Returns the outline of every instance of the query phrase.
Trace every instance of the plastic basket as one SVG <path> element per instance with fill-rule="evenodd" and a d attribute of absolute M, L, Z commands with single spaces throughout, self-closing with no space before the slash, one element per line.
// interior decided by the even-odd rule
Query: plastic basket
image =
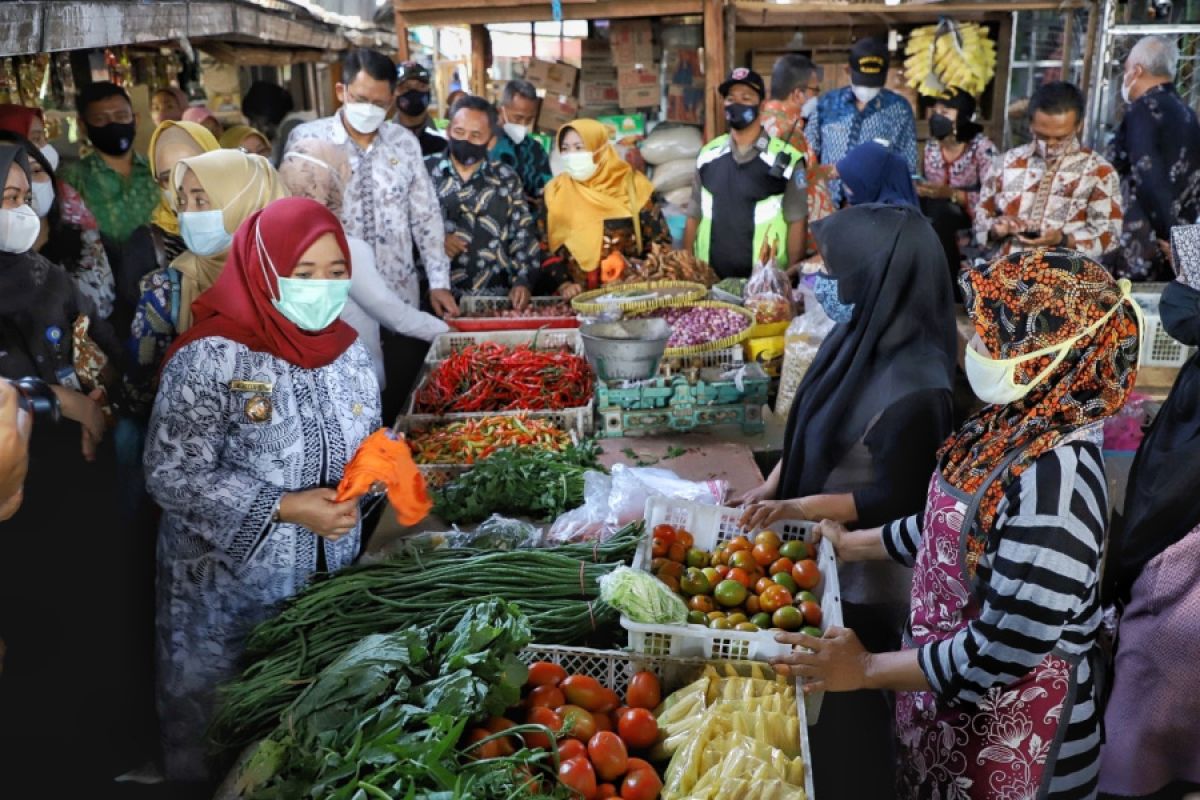
<path fill-rule="evenodd" d="M 594 316 L 609 311 L 618 310 L 627 315 L 647 312 L 666 307 L 690 305 L 704 297 L 709 290 L 703 284 L 684 281 L 653 281 L 647 282 L 615 285 L 583 293 L 572 299 L 572 307 L 581 314 Z M 620 300 L 622 296 L 633 298 L 627 301 Z M 601 298 L 612 298 L 605 303 Z M 649 298 L 642 295 L 654 295 Z"/>
<path fill-rule="evenodd" d="M 536 330 L 517 330 L 482 332 L 452 332 L 440 334 L 434 341 L 425 357 L 425 364 L 433 366 L 453 353 L 472 345 L 488 342 L 492 342 L 507 346 L 517 346 L 528 343 L 538 350 L 553 350 L 567 348 L 581 357 L 585 355 L 582 338 L 577 329 L 540 329 Z"/>
<path fill-rule="evenodd" d="M 475 332 L 575 328 L 580 324 L 576 316 L 518 317 L 514 318 L 499 316 L 499 312 L 510 310 L 513 303 L 505 296 L 465 296 L 458 302 L 463 315 L 471 315 L 448 320 L 448 324 L 461 332 Z M 558 297 L 532 297 L 531 308 L 563 305 L 570 307 L 568 302 Z"/>
<path fill-rule="evenodd" d="M 754 313 L 741 306 L 732 304 L 706 300 L 688 304 L 692 307 L 705 308 L 719 308 L 731 310 L 744 317 L 747 321 L 746 327 L 739 333 L 709 342 L 697 345 L 669 348 L 665 352 L 666 358 L 684 357 L 731 348 L 740 344 L 750 337 L 752 329 L 755 323 Z"/>
<path fill-rule="evenodd" d="M 637 671 L 649 671 L 658 676 L 664 696 L 698 679 L 705 668 L 710 665 L 722 671 L 729 665 L 745 676 L 747 664 L 743 661 L 722 661 L 712 662 L 701 659 L 649 655 L 642 653 L 559 646 L 529 645 L 517 655 L 526 665 L 538 661 L 547 661 L 561 666 L 570 674 L 585 674 L 623 695 L 629 680 Z M 807 716 L 807 703 L 797 702 L 797 712 L 800 722 L 801 754 L 805 767 L 805 788 L 807 800 L 814 800 L 811 750 L 807 727 L 816 723 Z"/>
<path fill-rule="evenodd" d="M 405 412 L 397 421 L 397 430 L 404 431 L 436 424 L 485 418 L 491 416 L 510 416 L 525 415 L 528 419 L 548 420 L 564 432 L 573 433 L 582 438 L 591 434 L 594 423 L 594 400 L 590 400 L 583 406 L 561 409 L 446 413 L 442 415 L 430 414 L 418 414 L 413 411 L 416 395 L 415 390 L 408 399 Z"/>
<path fill-rule="evenodd" d="M 1185 345 L 1174 339 L 1166 332 L 1159 315 L 1159 303 L 1162 292 L 1144 291 L 1150 284 L 1138 286 L 1144 290 L 1133 294 L 1133 299 L 1141 306 L 1145 321 L 1140 353 L 1140 365 L 1144 367 L 1160 367 L 1177 368 L 1183 366 L 1196 349 Z"/>
<path fill-rule="evenodd" d="M 636 623 L 622 615 L 621 624 L 629 633 L 630 648 L 640 653 L 688 658 L 744 660 L 764 660 L 789 653 L 791 646 L 775 642 L 775 631 L 744 632 L 736 631 L 717 631 L 698 625 L 663 625 Z M 685 527 L 693 536 L 697 548 L 710 551 L 739 535 L 747 533 L 739 525 L 742 510 L 718 506 L 712 506 L 660 497 L 652 497 L 647 501 L 645 515 L 647 531 L 662 523 Z M 836 558 L 831 543 L 823 539 L 818 547 L 817 560 L 823 578 L 815 591 L 822 609 L 822 632 L 832 626 L 842 626 L 843 618 Z M 768 526 L 785 539 L 803 538 L 811 542 L 812 523 L 783 520 Z M 633 568 L 650 570 L 652 541 L 647 536 L 642 542 L 634 559 Z M 809 724 L 817 724 L 824 693 L 815 692 L 805 697 Z"/>

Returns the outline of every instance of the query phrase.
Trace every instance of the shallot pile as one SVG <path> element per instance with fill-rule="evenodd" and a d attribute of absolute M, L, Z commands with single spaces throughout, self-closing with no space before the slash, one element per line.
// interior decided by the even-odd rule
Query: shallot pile
<path fill-rule="evenodd" d="M 667 348 L 686 347 L 705 344 L 739 334 L 748 326 L 749 322 L 745 315 L 728 308 L 700 307 L 660 309 L 649 315 L 665 319 L 672 327 L 672 333 L 667 343 Z"/>

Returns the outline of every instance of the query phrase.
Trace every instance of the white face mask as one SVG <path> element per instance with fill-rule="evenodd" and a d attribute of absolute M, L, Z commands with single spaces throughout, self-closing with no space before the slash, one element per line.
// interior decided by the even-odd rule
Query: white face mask
<path fill-rule="evenodd" d="M 1127 104 L 1132 103 L 1131 93 L 1132 87 L 1127 78 L 1123 75 L 1121 90 L 1121 94 L 1123 101 Z"/>
<path fill-rule="evenodd" d="M 371 134 L 376 132 L 383 123 L 387 114 L 387 110 L 370 103 L 356 103 L 352 102 L 344 104 L 343 109 L 344 119 L 354 131 L 364 134 Z"/>
<path fill-rule="evenodd" d="M 506 122 L 503 126 L 503 131 L 513 140 L 514 144 L 519 144 L 525 139 L 528 134 L 528 127 Z"/>
<path fill-rule="evenodd" d="M 40 148 L 43 155 L 50 164 L 52 170 L 57 172 L 60 161 L 60 157 L 56 149 L 53 145 L 48 143 L 46 146 Z"/>
<path fill-rule="evenodd" d="M 965 356 L 965 370 L 970 386 L 979 399 L 986 403 L 994 405 L 1008 405 L 1023 399 L 1035 388 L 1046 380 L 1063 361 L 1077 341 L 1096 332 L 1112 317 L 1121 306 L 1121 302 L 1128 302 L 1134 310 L 1138 320 L 1139 332 L 1145 328 L 1141 308 L 1130 296 L 1131 284 L 1126 280 L 1121 280 L 1122 301 L 1117 303 L 1110 311 L 1079 334 L 1059 344 L 1011 359 L 994 359 L 980 353 L 976 348 L 979 338 L 977 334 L 967 346 Z M 1053 354 L 1052 362 L 1028 383 L 1019 385 L 1015 380 L 1018 366 L 1028 361 L 1036 360 Z"/>
<path fill-rule="evenodd" d="M 599 166 L 595 163 L 593 153 L 589 151 L 562 152 L 563 169 L 573 179 L 578 182 L 587 182 L 596 172 Z"/>
<path fill-rule="evenodd" d="M 867 87 L 852 85 L 852 90 L 857 100 L 865 105 L 873 100 L 881 93 L 881 87 Z"/>
<path fill-rule="evenodd" d="M 817 109 L 818 99 L 817 97 L 811 97 L 805 101 L 800 110 L 800 117 L 806 120 L 810 119 Z"/>
<path fill-rule="evenodd" d="M 55 198 L 55 192 L 52 180 L 39 182 L 33 182 L 31 188 L 33 199 L 33 207 L 38 217 L 47 217 Z"/>
<path fill-rule="evenodd" d="M 0 251 L 15 254 L 25 253 L 31 250 L 36 241 L 41 229 L 40 219 L 32 207 L 27 204 L 14 209 L 0 209 Z"/>

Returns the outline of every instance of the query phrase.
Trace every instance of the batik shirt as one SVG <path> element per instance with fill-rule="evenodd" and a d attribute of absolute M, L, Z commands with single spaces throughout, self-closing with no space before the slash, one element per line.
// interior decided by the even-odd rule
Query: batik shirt
<path fill-rule="evenodd" d="M 965 192 L 967 199 L 966 213 L 970 218 L 978 204 L 981 188 L 993 171 L 998 155 L 997 147 L 981 132 L 975 136 L 958 158 L 951 162 L 947 162 L 939 142 L 931 139 L 926 144 L 924 154 L 924 176 L 930 184 L 945 185 Z"/>
<path fill-rule="evenodd" d="M 998 244 L 989 240 L 989 232 L 999 217 L 1015 218 L 1043 232 L 1058 229 L 1074 238 L 1074 248 L 1095 260 L 1119 246 L 1122 221 L 1118 177 L 1112 165 L 1097 153 L 1076 143 L 1054 164 L 1050 164 L 1038 154 L 1035 144 L 1031 143 L 1013 149 L 1004 154 L 996 170 L 983 187 L 975 216 L 975 232 L 981 246 L 995 246 L 994 257 L 1002 256 L 1023 248 L 1013 236 Z"/>
<path fill-rule="evenodd" d="M 484 161 L 465 182 L 448 156 L 431 156 L 427 161 L 444 216 L 447 235 L 458 233 L 469 242 L 466 250 L 451 262 L 450 279 L 454 294 L 504 294 L 514 286 L 530 286 L 539 266 L 540 246 L 534 217 L 525 201 L 516 172 L 504 164 Z"/>
<path fill-rule="evenodd" d="M 1111 266 L 1117 276 L 1140 280 L 1169 280 L 1174 277 L 1156 241 L 1168 241 L 1172 226 L 1194 223 L 1200 215 L 1200 123 L 1195 112 L 1181 99 L 1173 85 L 1163 84 L 1149 90 L 1129 107 L 1116 133 L 1110 153 L 1111 161 L 1120 178 L 1124 215 L 1121 254 Z"/>
<path fill-rule="evenodd" d="M 80 249 L 75 252 L 61 252 L 54 242 L 48 242 L 42 247 L 41 252 L 67 269 L 79 290 L 93 302 L 101 319 L 108 319 L 112 313 L 115 299 L 115 280 L 101 237 L 97 221 L 77 192 L 68 184 L 58 180 L 55 187 L 63 223 L 78 228 L 80 235 L 79 239 Z"/>
<path fill-rule="evenodd" d="M 122 176 L 107 165 L 98 153 L 93 152 L 77 162 L 63 168 L 59 177 L 78 191 L 98 223 L 100 231 L 117 245 L 123 245 L 135 229 L 149 223 L 153 211 L 161 199 L 160 189 L 150 171 L 148 163 L 140 154 L 134 153 L 130 177 Z"/>
<path fill-rule="evenodd" d="M 860 144 L 874 140 L 883 143 L 906 160 L 912 173 L 917 172 L 917 142 L 912 107 L 902 96 L 885 88 L 860 112 L 857 107 L 855 95 L 849 86 L 823 94 L 819 99 L 816 110 L 807 125 L 805 133 L 822 164 L 835 164 L 851 150 Z M 835 206 L 842 203 L 841 182 L 836 180 L 828 182 Z"/>
<path fill-rule="evenodd" d="M 488 159 L 492 162 L 500 162 L 514 169 L 522 182 L 527 199 L 540 201 L 546 185 L 552 177 L 548 156 L 539 143 L 530 136 L 526 136 L 518 146 L 506 133 L 502 131 L 498 134 L 496 143 L 489 152 Z"/>
<path fill-rule="evenodd" d="M 799 108 L 785 101 L 769 100 L 761 108 L 761 119 L 764 129 L 771 136 L 781 139 L 802 153 L 805 157 L 807 186 L 808 218 L 810 223 L 825 217 L 835 211 L 827 182 L 818 177 L 818 160 L 814 150 L 804 133 L 805 123 L 801 118 Z"/>
<path fill-rule="evenodd" d="M 352 173 L 345 191 L 341 220 L 348 235 L 360 238 L 373 247 L 379 272 L 391 289 L 412 306 L 420 306 L 420 272 L 414 258 L 414 242 L 431 291 L 449 289 L 449 262 L 444 250 L 444 227 L 436 192 L 423 162 L 417 138 L 401 125 L 383 124 L 367 148 L 361 148 L 348 134 L 339 114 L 304 124 L 294 130 L 289 139 L 289 147 L 304 139 L 318 138 L 346 148 Z"/>

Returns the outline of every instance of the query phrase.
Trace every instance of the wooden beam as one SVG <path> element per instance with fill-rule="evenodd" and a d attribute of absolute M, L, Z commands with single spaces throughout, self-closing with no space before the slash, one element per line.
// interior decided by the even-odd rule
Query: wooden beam
<path fill-rule="evenodd" d="M 1070 81 L 1071 59 L 1071 52 L 1073 35 L 1074 19 L 1075 17 L 1074 10 L 1067 10 L 1065 13 L 1064 25 L 1062 37 L 1062 52 L 1061 56 L 1062 64 L 1061 68 L 1063 81 Z"/>
<path fill-rule="evenodd" d="M 957 20 L 979 21 L 996 18 L 999 13 L 1030 10 L 1062 10 L 1085 7 L 1090 0 L 1032 0 L 1028 2 L 953 2 L 889 5 L 873 2 L 861 3 L 800 2 L 786 3 L 764 2 L 760 0 L 736 0 L 735 4 L 738 25 L 744 27 L 837 27 L 867 24 L 893 25 L 936 20 L 943 16 L 952 15 Z"/>
<path fill-rule="evenodd" d="M 410 28 L 425 25 L 449 25 L 505 23 L 553 20 L 551 3 L 543 3 L 508 6 L 493 4 L 430 10 L 412 10 L 406 2 L 405 18 Z M 652 5 L 643 0 L 597 0 L 596 2 L 563 3 L 563 20 L 597 20 L 694 15 L 702 14 L 704 0 L 657 0 Z"/>
<path fill-rule="evenodd" d="M 1099 1 L 1091 3 L 1088 12 L 1088 21 L 1085 42 L 1085 49 L 1083 61 L 1083 73 L 1080 85 L 1085 91 L 1095 91 L 1092 85 L 1094 69 L 1094 65 L 1097 59 L 1096 47 L 1098 29 L 1101 15 L 1105 13 L 1103 4 Z M 1102 68 L 1107 68 L 1107 65 L 1102 65 Z"/>
<path fill-rule="evenodd" d="M 490 34 L 487 28 L 481 24 L 472 24 L 470 28 L 471 38 L 471 65 L 470 88 L 472 94 L 482 97 L 486 97 L 488 84 L 488 68 L 491 64 L 491 47 Z"/>
<path fill-rule="evenodd" d="M 999 23 L 996 46 L 996 63 L 993 81 L 993 90 L 992 107 L 990 117 L 991 130 L 988 131 L 989 138 L 1003 148 L 1004 133 L 1007 125 L 1008 87 L 1011 80 L 1010 71 L 1011 43 L 1015 33 L 1012 13 L 1003 15 Z"/>
<path fill-rule="evenodd" d="M 411 59 L 409 44 L 408 25 L 405 17 L 401 10 L 402 0 L 393 0 L 395 30 L 397 39 L 397 60 L 402 63 Z"/>
<path fill-rule="evenodd" d="M 704 50 L 705 68 L 705 137 L 710 140 L 724 131 L 724 116 L 722 112 L 723 105 L 718 95 L 718 88 L 723 81 L 727 70 L 726 36 L 724 10 L 724 0 L 704 0 L 703 17 Z"/>

